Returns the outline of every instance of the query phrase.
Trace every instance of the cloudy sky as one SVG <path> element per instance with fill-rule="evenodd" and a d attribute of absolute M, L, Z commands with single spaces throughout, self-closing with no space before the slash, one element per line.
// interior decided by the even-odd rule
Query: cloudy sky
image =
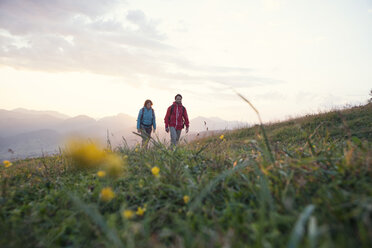
<path fill-rule="evenodd" d="M 234 94 L 232 87 L 247 97 L 259 109 L 264 120 L 276 120 L 344 105 L 365 103 L 372 85 L 372 0 L 232 0 L 228 1 L 208 0 L 160 0 L 156 1 L 144 0 L 0 0 L 0 109 L 12 109 L 20 107 L 39 110 L 54 110 L 71 115 L 85 114 L 97 118 L 122 112 L 135 116 L 146 98 L 152 99 L 159 119 L 165 114 L 166 107 L 172 103 L 175 94 L 181 93 L 191 118 L 198 116 L 217 116 L 224 119 L 254 122 L 258 119 L 250 108 Z"/>

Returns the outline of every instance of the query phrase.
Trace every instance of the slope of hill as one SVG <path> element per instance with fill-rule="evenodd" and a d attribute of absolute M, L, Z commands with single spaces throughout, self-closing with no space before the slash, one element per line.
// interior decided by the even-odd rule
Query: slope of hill
<path fill-rule="evenodd" d="M 310 115 L 278 123 L 264 125 L 272 142 L 304 142 L 309 136 L 320 137 L 327 137 L 331 139 L 342 139 L 353 136 L 370 141 L 372 141 L 372 103 L 362 106 L 356 106 L 348 109 L 331 111 L 326 113 Z M 242 129 L 232 133 L 233 136 L 238 139 L 247 136 L 253 135 L 258 132 L 258 125 L 254 128 Z"/>
<path fill-rule="evenodd" d="M 83 152 L 70 156 L 66 154 L 38 159 L 31 159 L 4 164 L 0 169 L 0 202 L 0 246 L 5 247 L 126 247 L 362 247 L 372 247 L 372 198 L 372 163 L 371 122 L 372 110 L 370 105 L 304 117 L 283 122 L 265 125 L 268 141 L 259 126 L 225 132 L 221 135 L 201 139 L 190 144 L 171 149 L 158 142 L 148 149 L 122 147 L 115 152 L 94 148 L 95 153 L 90 153 L 91 145 L 77 149 Z M 97 154 L 104 154 L 101 164 L 97 164 Z"/>

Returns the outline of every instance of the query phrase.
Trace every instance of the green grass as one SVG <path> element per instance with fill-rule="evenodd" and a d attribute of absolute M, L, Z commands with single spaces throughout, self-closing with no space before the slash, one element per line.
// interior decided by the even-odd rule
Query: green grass
<path fill-rule="evenodd" d="M 236 247 L 372 247 L 372 168 L 371 164 L 372 118 L 372 104 L 362 106 L 289 120 L 285 122 L 269 124 L 265 126 L 272 153 L 268 149 L 259 126 L 227 132 L 223 141 L 217 137 L 210 137 L 170 150 L 160 143 L 150 150 L 120 148 L 116 152 L 122 156 L 128 155 L 128 164 L 125 174 L 118 179 L 98 178 L 95 170 L 79 170 L 74 167 L 71 160 L 63 154 L 53 157 L 16 161 L 10 168 L 0 168 L 0 247 Z M 111 186 L 117 196 L 109 203 L 101 201 L 99 196 L 101 188 Z M 135 210 L 146 205 L 146 213 L 129 220 L 122 217 L 121 212 L 125 209 Z M 150 169 L 154 166 L 160 167 L 160 177 L 153 176 Z M 185 203 L 183 198 L 187 194 L 191 202 Z"/>

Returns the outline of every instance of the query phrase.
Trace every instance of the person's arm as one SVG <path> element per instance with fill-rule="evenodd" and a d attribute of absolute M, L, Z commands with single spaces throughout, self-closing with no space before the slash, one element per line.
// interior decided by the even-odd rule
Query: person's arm
<path fill-rule="evenodd" d="M 188 115 L 186 109 L 185 107 L 183 115 L 185 126 L 186 124 L 186 128 L 189 128 L 189 122 Z"/>
<path fill-rule="evenodd" d="M 189 120 L 187 112 L 185 107 L 183 115 L 185 126 L 186 124 L 186 132 L 190 131 L 189 130 Z"/>
<path fill-rule="evenodd" d="M 137 120 L 137 130 L 140 130 L 140 125 L 142 113 L 143 109 L 140 109 Z"/>
<path fill-rule="evenodd" d="M 168 128 L 170 123 L 169 122 L 170 113 L 171 107 L 168 107 L 166 115 L 164 119 L 165 124 L 165 128 Z"/>
<path fill-rule="evenodd" d="M 155 132 L 156 129 L 156 122 L 155 111 L 153 111 L 153 116 L 154 114 L 153 119 L 153 126 Z"/>

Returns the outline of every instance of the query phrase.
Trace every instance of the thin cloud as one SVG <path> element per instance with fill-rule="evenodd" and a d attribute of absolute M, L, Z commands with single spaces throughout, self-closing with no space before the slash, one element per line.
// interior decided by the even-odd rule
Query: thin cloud
<path fill-rule="evenodd" d="M 166 35 L 161 32 L 158 27 L 158 21 L 148 18 L 142 10 L 123 10 L 123 18 L 117 18 L 109 13 L 118 6 L 118 1 L 100 0 L 86 0 L 82 1 L 64 0 L 51 1 L 45 0 L 24 1 L 18 0 L 0 1 L 0 29 L 7 31 L 0 33 L 0 65 L 10 66 L 15 68 L 54 72 L 82 71 L 116 76 L 124 78 L 124 82 L 128 84 L 137 85 L 143 76 L 154 80 L 153 87 L 163 87 L 172 83 L 178 84 L 191 83 L 196 84 L 215 83 L 238 87 L 248 87 L 260 84 L 267 84 L 280 83 L 280 81 L 268 78 L 252 75 L 255 70 L 251 68 L 199 65 L 180 56 L 176 48 L 167 44 Z"/>
<path fill-rule="evenodd" d="M 139 10 L 129 10 L 127 14 L 126 19 L 137 26 L 139 31 L 147 35 L 149 35 L 155 38 L 161 40 L 163 40 L 167 37 L 163 34 L 162 34 L 157 30 L 156 25 L 157 25 L 156 21 L 152 21 L 148 19 L 143 11 Z"/>

